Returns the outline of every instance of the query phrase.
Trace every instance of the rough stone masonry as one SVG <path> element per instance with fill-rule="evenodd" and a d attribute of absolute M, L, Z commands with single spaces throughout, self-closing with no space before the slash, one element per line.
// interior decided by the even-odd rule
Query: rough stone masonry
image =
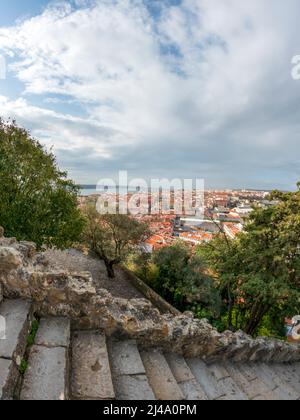
<path fill-rule="evenodd" d="M 147 299 L 134 299 L 128 300 L 114 297 L 106 290 L 97 288 L 90 273 L 86 272 L 66 272 L 50 269 L 43 253 L 37 253 L 35 243 L 22 241 L 18 242 L 13 238 L 4 238 L 4 230 L 0 227 L 0 302 L 4 298 L 21 298 L 31 301 L 34 305 L 35 311 L 41 316 L 60 316 L 69 317 L 76 328 L 87 329 L 104 329 L 107 335 L 117 335 L 136 339 L 140 345 L 146 348 L 153 347 L 159 347 L 166 351 L 180 353 L 187 357 L 200 357 L 208 361 L 223 360 L 230 360 L 238 362 L 250 361 L 279 362 L 291 362 L 300 361 L 300 346 L 289 344 L 280 340 L 261 338 L 253 339 L 242 332 L 233 333 L 228 331 L 222 334 L 218 333 L 206 320 L 199 320 L 194 318 L 192 313 L 184 313 L 178 316 L 162 314 Z"/>

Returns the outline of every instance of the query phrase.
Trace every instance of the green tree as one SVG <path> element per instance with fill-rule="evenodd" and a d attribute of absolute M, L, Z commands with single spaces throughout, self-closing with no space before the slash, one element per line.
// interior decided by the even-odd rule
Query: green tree
<path fill-rule="evenodd" d="M 268 208 L 256 208 L 251 214 L 245 229 L 236 240 L 230 240 L 225 235 L 221 234 L 209 244 L 198 248 L 198 253 L 205 258 L 214 270 L 220 285 L 220 290 L 227 307 L 228 329 L 243 329 L 247 334 L 255 335 L 267 316 L 274 318 L 275 312 L 281 319 L 282 324 L 285 316 L 297 314 L 300 310 L 300 187 L 297 192 L 283 193 L 276 190 L 270 195 L 270 199 L 278 201 L 276 205 Z"/>
<path fill-rule="evenodd" d="M 220 302 L 219 295 L 215 287 L 212 278 L 207 272 L 206 267 L 203 263 L 203 259 L 196 255 L 192 255 L 190 248 L 180 241 L 172 246 L 161 249 L 154 254 L 153 261 L 158 268 L 158 273 L 157 278 L 153 285 L 156 291 L 162 295 L 167 300 L 180 310 L 186 310 L 198 304 L 203 308 L 207 308 L 216 315 L 220 309 Z"/>
<path fill-rule="evenodd" d="M 148 284 L 150 287 L 155 288 L 156 283 L 158 278 L 159 270 L 157 266 L 153 261 L 153 255 L 144 251 L 144 249 L 142 249 L 137 251 L 137 252 L 133 254 L 127 259 L 126 264 L 127 268 L 135 273 L 137 277 L 138 277 Z"/>
<path fill-rule="evenodd" d="M 115 278 L 115 272 L 114 267 L 119 264 L 125 261 L 128 256 L 136 250 L 149 235 L 148 225 L 140 222 L 127 215 L 115 214 L 99 214 L 95 206 L 91 205 L 85 209 L 86 226 L 83 235 L 83 242 L 90 250 L 94 254 L 104 261 L 109 278 Z"/>
<path fill-rule="evenodd" d="M 69 246 L 80 237 L 83 226 L 83 219 L 77 205 L 78 189 L 71 180 L 67 179 L 67 174 L 58 169 L 54 155 L 46 151 L 40 143 L 32 137 L 28 131 L 17 126 L 15 122 L 5 122 L 0 119 L 0 223 L 4 228 L 7 236 L 13 236 L 20 240 L 28 240 L 36 242 L 39 247 L 43 245 L 56 246 L 61 248 Z"/>

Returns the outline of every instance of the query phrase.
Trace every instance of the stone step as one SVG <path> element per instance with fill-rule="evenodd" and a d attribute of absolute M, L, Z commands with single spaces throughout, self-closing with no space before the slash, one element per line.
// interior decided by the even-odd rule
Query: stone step
<path fill-rule="evenodd" d="M 103 331 L 75 331 L 72 337 L 71 366 L 71 385 L 69 379 L 70 320 L 65 318 L 46 318 L 41 320 L 34 344 L 30 350 L 28 365 L 21 389 L 20 400 L 60 400 L 69 399 L 69 384 L 72 399 L 81 400 L 207 400 L 274 400 L 278 399 L 289 400 L 300 400 L 300 363 L 289 364 L 239 363 L 224 362 L 208 364 L 199 359 L 186 359 L 180 355 L 169 353 L 163 354 L 159 349 L 139 350 L 136 341 L 112 338 L 107 339 Z M 19 367 L 25 352 L 32 319 L 32 311 L 31 304 L 22 300 L 6 300 L 0 303 L 0 315 L 6 322 L 6 337 L 0 336 L 0 399 L 12 399 L 19 376 Z"/>
<path fill-rule="evenodd" d="M 20 397 L 21 400 L 64 400 L 68 399 L 68 391 L 69 383 L 68 379 L 69 371 L 68 361 L 69 357 L 70 331 L 70 321 L 65 318 L 49 318 L 42 320 L 36 338 L 35 342 L 30 351 L 27 370 L 25 374 Z"/>
<path fill-rule="evenodd" d="M 248 400 L 248 397 L 230 375 L 224 364 L 212 364 L 207 366 L 207 367 L 211 374 L 217 382 L 222 388 L 225 392 L 225 397 L 221 399 L 230 400 Z"/>
<path fill-rule="evenodd" d="M 188 359 L 187 362 L 192 372 L 199 383 L 210 400 L 217 400 L 225 397 L 226 393 L 211 374 L 206 365 L 202 360 L 195 358 L 191 359 Z"/>
<path fill-rule="evenodd" d="M 255 364 L 251 365 L 251 369 L 257 376 L 259 378 L 277 395 L 278 399 L 283 400 L 297 400 L 299 397 L 298 393 L 281 377 L 276 373 L 275 368 L 276 365 L 268 365 L 261 363 L 259 364 Z"/>
<path fill-rule="evenodd" d="M 114 338 L 110 338 L 107 343 L 113 381 L 117 400 L 154 400 L 155 398 L 153 391 L 148 381 L 143 363 L 135 340 L 118 340 Z"/>
<path fill-rule="evenodd" d="M 19 375 L 19 368 L 27 346 L 27 338 L 31 328 L 32 316 L 31 303 L 21 300 L 6 300 L 0 304 L 0 315 L 5 322 L 5 337 L 1 337 L 0 342 L 0 399 L 11 399 L 13 396 L 14 388 Z"/>
<path fill-rule="evenodd" d="M 99 331 L 78 331 L 73 334 L 72 345 L 72 362 L 71 391 L 72 399 L 81 400 L 110 400 L 115 398 L 107 349 L 105 334 Z"/>
<path fill-rule="evenodd" d="M 207 400 L 208 398 L 204 391 L 194 376 L 186 362 L 183 356 L 173 353 L 169 353 L 164 355 L 178 384 L 186 400 Z"/>
<path fill-rule="evenodd" d="M 35 338 L 35 344 L 39 346 L 50 347 L 63 347 L 68 348 L 70 344 L 70 320 L 67 318 L 47 318 L 41 320 L 38 331 Z"/>
<path fill-rule="evenodd" d="M 146 351 L 141 351 L 141 358 L 145 367 L 147 377 L 155 395 L 158 400 L 183 400 L 185 397 L 172 372 L 164 355 L 158 350 L 150 350 Z"/>
<path fill-rule="evenodd" d="M 13 397 L 14 390 L 18 377 L 18 368 L 15 363 L 11 360 L 1 359 L 0 357 L 0 400 L 5 400 L 12 399 Z"/>
<path fill-rule="evenodd" d="M 276 373 L 285 380 L 286 383 L 295 391 L 298 396 L 298 399 L 300 399 L 300 366 L 296 364 L 292 365 L 290 364 L 287 364 L 283 365 L 275 365 L 274 368 Z"/>
<path fill-rule="evenodd" d="M 208 365 L 203 361 L 199 359 L 195 358 L 187 360 L 188 365 L 199 383 L 210 400 L 242 400 L 246 399 L 246 395 L 240 390 L 237 384 L 233 381 L 228 372 L 222 365 Z"/>
<path fill-rule="evenodd" d="M 247 365 L 242 366 L 239 364 L 230 363 L 226 363 L 225 366 L 231 377 L 238 385 L 247 396 L 249 400 L 276 400 L 278 399 L 274 393 L 269 389 L 263 381 L 256 377 L 250 376 L 250 374 L 246 372 L 247 368 Z"/>

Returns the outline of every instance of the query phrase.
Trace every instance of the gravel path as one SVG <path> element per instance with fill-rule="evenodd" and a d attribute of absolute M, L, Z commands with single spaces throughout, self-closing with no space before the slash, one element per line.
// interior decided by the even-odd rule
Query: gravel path
<path fill-rule="evenodd" d="M 116 279 L 109 279 L 106 273 L 106 269 L 104 264 L 102 261 L 85 255 L 80 251 L 73 249 L 63 251 L 57 250 L 49 250 L 44 253 L 49 261 L 51 267 L 69 271 L 74 271 L 78 272 L 83 271 L 88 271 L 92 274 L 95 284 L 98 288 L 107 289 L 113 296 L 127 299 L 138 298 L 144 298 L 144 296 L 131 285 L 124 277 L 121 270 L 116 270 Z"/>

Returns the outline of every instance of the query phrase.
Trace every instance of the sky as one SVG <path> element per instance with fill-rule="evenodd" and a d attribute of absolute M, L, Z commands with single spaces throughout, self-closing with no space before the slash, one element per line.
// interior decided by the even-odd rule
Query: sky
<path fill-rule="evenodd" d="M 85 0 L 63 1 L 31 0 L 0 0 L 0 59 L 6 63 L 6 78 L 0 81 L 0 117 L 15 118 L 19 125 L 26 127 L 48 149 L 52 148 L 60 165 L 76 182 L 94 184 L 103 178 L 117 178 L 118 171 L 127 170 L 130 177 L 157 178 L 204 178 L 207 188 L 224 188 L 293 189 L 300 178 L 300 81 L 292 78 L 292 57 L 300 54 L 300 15 L 299 0 L 156 0 Z"/>

